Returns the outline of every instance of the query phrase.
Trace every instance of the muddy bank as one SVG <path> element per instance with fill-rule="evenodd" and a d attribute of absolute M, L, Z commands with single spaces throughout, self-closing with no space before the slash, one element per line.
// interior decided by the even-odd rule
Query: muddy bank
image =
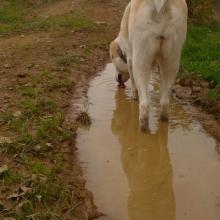
<path fill-rule="evenodd" d="M 194 77 L 183 79 L 177 79 L 176 83 L 173 88 L 174 96 L 184 103 L 189 103 L 192 105 L 191 108 L 192 115 L 198 119 L 204 127 L 206 131 L 216 138 L 217 142 L 216 148 L 220 153 L 220 144 L 219 146 L 220 138 L 220 129 L 219 131 L 220 123 L 220 104 L 219 99 L 215 99 L 215 97 L 210 97 L 210 91 L 213 87 L 212 83 L 202 80 L 195 76 Z M 215 87 L 215 91 L 219 90 Z"/>
<path fill-rule="evenodd" d="M 149 125 L 150 131 L 145 133 L 139 132 L 138 117 L 139 111 L 138 102 L 131 99 L 131 88 L 128 81 L 125 89 L 118 89 L 112 78 L 115 70 L 112 64 L 107 64 L 105 70 L 92 80 L 88 92 L 88 100 L 84 100 L 88 107 L 88 111 L 93 121 L 92 125 L 88 128 L 82 127 L 78 132 L 77 145 L 79 149 L 79 155 L 87 182 L 86 187 L 93 192 L 95 204 L 107 216 L 99 219 L 114 220 L 112 219 L 129 220 L 141 219 L 188 220 L 202 219 L 207 220 L 218 220 L 220 215 L 219 205 L 219 198 L 220 192 L 218 184 L 220 177 L 220 167 L 219 156 L 215 149 L 215 139 L 206 133 L 200 124 L 195 118 L 192 110 L 175 99 L 170 100 L 170 119 L 168 123 L 159 121 L 159 77 L 157 73 L 152 74 L 150 90 L 151 104 L 149 112 Z"/>

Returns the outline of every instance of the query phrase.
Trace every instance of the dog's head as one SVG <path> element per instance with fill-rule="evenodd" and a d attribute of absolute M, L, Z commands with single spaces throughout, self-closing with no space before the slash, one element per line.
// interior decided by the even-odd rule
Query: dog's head
<path fill-rule="evenodd" d="M 129 75 L 127 64 L 127 60 L 126 56 L 122 51 L 117 41 L 117 39 L 115 39 L 115 40 L 111 42 L 110 47 L 110 56 L 112 61 L 115 66 L 117 71 L 116 74 L 116 81 L 120 83 L 118 84 L 123 84 L 128 80 L 130 76 Z"/>

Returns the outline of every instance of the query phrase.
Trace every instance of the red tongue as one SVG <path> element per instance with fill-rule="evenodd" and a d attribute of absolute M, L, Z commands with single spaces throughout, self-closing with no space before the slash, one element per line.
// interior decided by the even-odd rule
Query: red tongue
<path fill-rule="evenodd" d="M 119 82 L 118 87 L 121 88 L 125 88 L 125 86 L 124 82 Z"/>

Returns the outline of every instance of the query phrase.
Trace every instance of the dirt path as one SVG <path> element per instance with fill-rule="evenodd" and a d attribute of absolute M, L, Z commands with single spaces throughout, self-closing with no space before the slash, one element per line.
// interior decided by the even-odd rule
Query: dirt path
<path fill-rule="evenodd" d="M 35 32 L 31 31 L 0 38 L 0 77 L 1 83 L 0 100 L 1 104 L 0 109 L 1 116 L 0 125 L 0 218 L 11 217 L 17 219 L 78 219 L 83 220 L 98 216 L 99 214 L 92 200 L 92 196 L 85 188 L 85 182 L 79 161 L 75 144 L 78 125 L 75 120 L 78 116 L 84 102 L 82 96 L 86 99 L 89 82 L 103 67 L 108 60 L 108 45 L 118 31 L 120 19 L 127 0 L 75 0 L 62 0 L 36 10 L 35 11 L 36 16 L 43 19 L 75 13 L 80 15 L 77 25 L 85 25 L 82 29 L 77 26 L 72 27 L 68 23 L 63 26 L 63 22 L 70 22 L 66 18 L 56 28 L 50 28 Z M 91 20 L 84 20 L 84 15 Z M 217 131 L 217 126 L 211 133 Z"/>
<path fill-rule="evenodd" d="M 71 102 L 78 98 L 86 95 L 88 81 L 101 69 L 108 58 L 108 46 L 118 27 L 119 18 L 123 10 L 124 2 L 112 1 L 60 1 L 36 11 L 36 15 L 43 18 L 56 15 L 62 16 L 70 13 L 82 14 L 82 18 L 77 18 L 86 28 L 77 30 L 69 28 L 55 29 L 38 32 L 25 32 L 18 35 L 14 35 L 0 39 L 0 71 L 1 89 L 0 96 L 1 104 L 0 109 L 1 113 L 0 134 L 1 147 L 0 166 L 0 218 L 11 217 L 18 219 L 89 219 L 99 215 L 92 201 L 92 196 L 85 188 L 85 182 L 77 156 L 77 150 L 74 146 L 75 141 L 77 124 L 74 119 L 77 114 L 77 107 L 69 109 Z M 93 30 L 94 24 L 96 28 L 102 25 L 109 27 L 98 31 Z M 68 117 L 70 111 L 76 113 L 74 117 Z M 93 21 L 87 20 L 82 20 L 84 15 Z M 13 195 L 17 195 L 14 199 Z"/>

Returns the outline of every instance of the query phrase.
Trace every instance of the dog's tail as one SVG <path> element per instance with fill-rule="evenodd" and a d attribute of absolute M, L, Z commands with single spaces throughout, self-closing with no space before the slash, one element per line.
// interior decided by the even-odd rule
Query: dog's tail
<path fill-rule="evenodd" d="M 167 6 L 170 0 L 153 0 L 154 5 L 158 14 L 162 13 Z"/>

